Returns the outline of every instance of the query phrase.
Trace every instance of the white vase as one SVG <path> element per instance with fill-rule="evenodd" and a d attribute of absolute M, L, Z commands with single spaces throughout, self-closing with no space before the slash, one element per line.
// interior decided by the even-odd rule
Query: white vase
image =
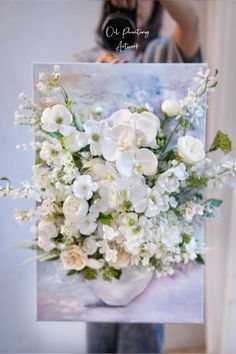
<path fill-rule="evenodd" d="M 112 306 L 127 306 L 130 302 L 144 291 L 152 279 L 153 275 L 153 272 L 147 270 L 143 267 L 132 266 L 132 267 L 123 268 L 121 276 L 119 280 L 114 278 L 110 281 L 105 281 L 102 277 L 102 275 L 98 275 L 96 279 L 89 281 L 85 281 L 95 295 L 101 299 L 105 304 Z"/>

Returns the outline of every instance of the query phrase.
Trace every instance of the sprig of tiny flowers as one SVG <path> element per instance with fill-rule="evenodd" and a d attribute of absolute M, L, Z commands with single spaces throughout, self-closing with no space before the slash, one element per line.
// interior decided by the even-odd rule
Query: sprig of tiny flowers
<path fill-rule="evenodd" d="M 15 189 L 6 177 L 1 178 L 5 186 L 0 187 L 0 195 L 18 198 L 30 198 L 39 202 L 34 210 L 15 210 L 16 220 L 20 223 L 33 219 L 37 220 L 32 229 L 34 237 L 29 247 L 41 251 L 35 258 L 42 261 L 59 259 L 69 275 L 80 273 L 86 279 L 94 279 L 101 273 L 106 281 L 120 277 L 123 269 L 132 265 L 140 265 L 151 271 L 155 271 L 157 276 L 172 275 L 178 267 L 191 261 L 203 263 L 204 243 L 198 236 L 197 226 L 202 218 L 214 216 L 214 210 L 220 206 L 223 201 L 213 198 L 206 200 L 203 192 L 211 190 L 235 179 L 236 173 L 236 162 L 230 157 L 215 163 L 208 157 L 211 152 L 219 150 L 228 155 L 232 147 L 231 141 L 226 134 L 218 131 L 212 144 L 206 152 L 202 142 L 191 134 L 196 123 L 202 119 L 206 107 L 205 94 L 212 90 L 216 85 L 215 75 L 211 76 L 209 71 L 200 71 L 194 79 L 185 97 L 180 100 L 168 99 L 161 103 L 160 117 L 152 112 L 148 104 L 141 107 L 133 104 L 115 112 L 108 117 L 103 117 L 101 106 L 83 121 L 79 119 L 68 94 L 61 84 L 60 68 L 56 66 L 51 76 L 41 72 L 37 88 L 47 106 L 43 111 L 21 93 L 20 97 L 25 103 L 20 108 L 28 113 L 16 113 L 17 124 L 33 124 L 35 128 L 36 143 L 30 145 L 36 150 L 36 159 L 33 169 L 33 179 L 31 184 L 27 183 L 21 188 Z"/>

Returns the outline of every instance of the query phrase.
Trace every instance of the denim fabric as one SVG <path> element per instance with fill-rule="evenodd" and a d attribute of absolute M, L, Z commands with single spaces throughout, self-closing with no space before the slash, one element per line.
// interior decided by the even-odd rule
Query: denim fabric
<path fill-rule="evenodd" d="M 164 326 L 161 324 L 149 324 L 141 323 L 143 324 L 119 323 L 87 323 L 87 330 L 88 353 L 161 353 L 163 349 L 164 335 Z"/>

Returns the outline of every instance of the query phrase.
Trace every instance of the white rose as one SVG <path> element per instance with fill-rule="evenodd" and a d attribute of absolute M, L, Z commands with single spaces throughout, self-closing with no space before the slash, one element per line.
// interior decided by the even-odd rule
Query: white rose
<path fill-rule="evenodd" d="M 204 147 L 202 142 L 198 139 L 188 135 L 181 137 L 178 139 L 177 146 L 177 150 L 180 157 L 187 163 L 188 163 L 192 164 L 197 163 L 204 159 L 205 155 Z"/>
<path fill-rule="evenodd" d="M 60 257 L 64 268 L 70 270 L 70 269 L 77 270 L 82 270 L 87 264 L 87 257 L 79 246 L 69 246 L 61 253 Z"/>
<path fill-rule="evenodd" d="M 178 102 L 172 99 L 167 99 L 162 103 L 161 108 L 162 112 L 168 116 L 169 117 L 174 117 L 179 115 L 181 110 Z"/>
<path fill-rule="evenodd" d="M 76 223 L 78 223 L 81 219 L 82 221 L 87 214 L 88 210 L 88 204 L 86 200 L 82 198 L 77 198 L 73 195 L 69 195 L 64 202 L 63 207 L 63 212 L 67 220 Z"/>

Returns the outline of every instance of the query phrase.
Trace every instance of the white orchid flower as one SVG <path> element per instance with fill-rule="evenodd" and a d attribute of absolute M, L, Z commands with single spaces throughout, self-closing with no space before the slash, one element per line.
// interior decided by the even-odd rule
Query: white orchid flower
<path fill-rule="evenodd" d="M 140 149 L 133 149 L 129 151 L 123 152 L 117 159 L 116 163 L 116 167 L 118 171 L 122 176 L 129 177 L 135 174 L 143 174 L 147 176 L 153 175 L 156 171 L 158 164 L 157 158 L 153 152 L 145 148 Z"/>
<path fill-rule="evenodd" d="M 102 153 L 104 158 L 109 161 L 114 161 L 119 157 L 121 153 L 130 149 L 134 146 L 135 140 L 135 132 L 134 128 L 128 125 L 124 124 L 120 124 L 112 128 L 107 128 L 104 135 L 102 142 Z"/>
<path fill-rule="evenodd" d="M 123 109 L 113 113 L 108 120 L 108 124 L 115 126 L 122 124 L 128 125 L 135 129 L 136 135 L 136 141 L 138 145 L 143 146 L 152 146 L 156 141 L 156 137 L 157 133 L 160 128 L 160 119 L 154 114 L 148 111 L 145 111 L 141 113 L 132 113 L 127 109 Z"/>
<path fill-rule="evenodd" d="M 51 107 L 46 108 L 42 114 L 41 120 L 42 126 L 43 129 L 48 132 L 54 132 L 58 131 L 65 136 L 70 134 L 75 128 L 69 125 L 72 123 L 73 119 L 72 115 L 68 109 L 62 105 L 58 104 Z"/>
<path fill-rule="evenodd" d="M 97 121 L 93 119 L 89 119 L 89 120 L 85 122 L 83 126 L 84 128 L 84 132 L 77 132 L 77 137 L 78 143 L 80 146 L 80 148 L 87 146 L 85 145 L 90 145 L 90 151 L 92 156 L 100 156 L 102 155 L 101 146 L 101 140 L 103 132 L 103 130 L 106 124 L 104 121 Z"/>
<path fill-rule="evenodd" d="M 92 181 L 91 177 L 88 175 L 82 175 L 77 177 L 73 184 L 73 191 L 74 195 L 78 198 L 84 198 L 87 200 L 91 198 L 93 194 L 93 192 L 97 190 L 97 183 Z"/>
<path fill-rule="evenodd" d="M 146 111 L 145 111 L 141 113 L 134 113 L 133 112 L 132 117 L 137 135 L 137 141 L 138 145 L 148 147 L 146 146 L 151 146 L 155 144 L 156 142 L 156 138 L 158 130 L 159 132 L 160 126 L 160 120 L 157 116 L 150 112 Z"/>
<path fill-rule="evenodd" d="M 110 117 L 106 119 L 107 122 L 109 126 L 113 127 L 114 126 L 122 124 L 126 124 L 131 125 L 131 118 L 132 114 L 130 110 L 128 109 L 123 109 L 113 112 Z"/>

